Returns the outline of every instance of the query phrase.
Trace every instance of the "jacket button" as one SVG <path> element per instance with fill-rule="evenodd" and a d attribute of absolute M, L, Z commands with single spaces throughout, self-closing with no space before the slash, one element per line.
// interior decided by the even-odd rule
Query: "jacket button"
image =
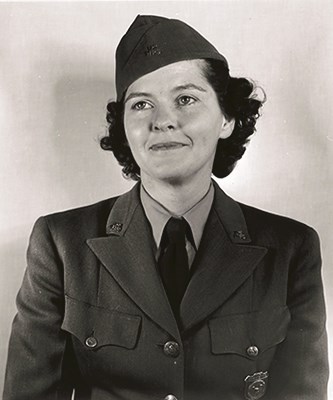
<path fill-rule="evenodd" d="M 259 351 L 258 347 L 253 345 L 254 346 L 249 346 L 246 351 L 248 355 L 248 356 L 253 357 L 257 357 L 259 353 Z"/>
<path fill-rule="evenodd" d="M 91 336 L 87 338 L 86 337 L 85 343 L 87 347 L 91 348 L 95 348 L 97 345 L 97 339 L 95 337 Z"/>
<path fill-rule="evenodd" d="M 174 395 L 170 394 L 167 394 L 169 395 L 165 396 L 164 400 L 177 400 L 177 399 Z"/>
<path fill-rule="evenodd" d="M 173 341 L 169 341 L 165 343 L 163 349 L 165 355 L 172 357 L 178 357 L 180 353 L 180 350 L 179 345 L 177 342 Z M 171 400 L 174 398 L 171 398 L 167 400 Z"/>

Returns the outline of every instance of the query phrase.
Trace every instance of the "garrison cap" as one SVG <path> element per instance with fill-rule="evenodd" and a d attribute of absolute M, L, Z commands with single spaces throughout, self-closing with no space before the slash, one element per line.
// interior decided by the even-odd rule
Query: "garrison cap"
<path fill-rule="evenodd" d="M 136 80 L 142 76 L 169 64 L 179 61 L 208 58 L 222 61 L 228 73 L 228 63 L 224 56 L 218 52 L 216 48 L 194 29 L 180 20 L 166 18 L 158 16 L 138 15 L 125 34 L 122 38 L 116 50 L 116 80 L 117 100 L 120 101 L 127 88 Z"/>

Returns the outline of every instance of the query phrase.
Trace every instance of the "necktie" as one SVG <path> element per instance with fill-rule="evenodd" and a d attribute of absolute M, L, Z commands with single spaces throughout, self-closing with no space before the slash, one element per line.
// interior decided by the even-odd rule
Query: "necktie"
<path fill-rule="evenodd" d="M 162 279 L 168 298 L 176 319 L 179 317 L 179 307 L 187 286 L 190 274 L 187 254 L 185 242 L 186 230 L 190 228 L 185 220 L 171 217 L 164 228 L 161 245 L 162 251 L 158 263 Z"/>

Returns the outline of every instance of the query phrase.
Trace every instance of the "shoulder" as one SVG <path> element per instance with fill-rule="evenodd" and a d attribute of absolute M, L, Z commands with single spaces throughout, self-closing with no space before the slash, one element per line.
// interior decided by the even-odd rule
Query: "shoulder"
<path fill-rule="evenodd" d="M 270 212 L 248 205 L 242 203 L 238 203 L 243 213 L 251 237 L 254 242 L 263 242 L 267 245 L 278 242 L 288 247 L 293 245 L 297 246 L 301 246 L 304 241 L 319 242 L 318 235 L 314 228 L 304 223 L 297 220 Z"/>
<path fill-rule="evenodd" d="M 50 214 L 39 217 L 34 226 L 34 231 L 45 230 L 50 231 L 52 236 L 60 236 L 65 237 L 72 236 L 89 235 L 93 236 L 105 233 L 106 224 L 108 216 L 115 202 L 119 196 L 105 199 L 96 203 Z"/>
<path fill-rule="evenodd" d="M 318 242 L 318 236 L 315 230 L 311 227 L 302 222 L 298 221 L 294 219 L 248 205 L 237 201 L 229 196 L 217 185 L 215 185 L 215 202 L 214 206 L 226 229 L 233 230 L 237 225 L 237 229 L 246 229 L 253 245 L 255 245 L 278 249 L 300 247 L 304 241 L 309 240 L 312 242 Z"/>

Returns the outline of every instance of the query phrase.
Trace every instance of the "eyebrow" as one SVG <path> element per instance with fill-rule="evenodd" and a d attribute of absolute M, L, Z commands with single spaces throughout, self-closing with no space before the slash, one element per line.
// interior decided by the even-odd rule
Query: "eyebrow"
<path fill-rule="evenodd" d="M 177 92 L 177 91 L 193 89 L 196 90 L 203 92 L 207 92 L 208 91 L 200 86 L 190 83 L 189 84 L 179 85 L 172 89 L 173 92 Z M 130 93 L 128 97 L 125 99 L 125 103 L 131 99 L 133 98 L 142 97 L 150 97 L 153 95 L 152 94 L 145 92 L 132 92 L 134 93 Z"/>
<path fill-rule="evenodd" d="M 125 103 L 131 99 L 133 98 L 140 97 L 151 97 L 152 95 L 152 94 L 145 92 L 134 92 L 130 94 L 129 95 L 125 100 L 124 103 Z"/>
<path fill-rule="evenodd" d="M 188 84 L 176 86 L 172 91 L 176 91 L 183 90 L 194 89 L 203 92 L 207 92 L 207 90 L 203 88 L 202 87 L 195 84 L 190 83 Z"/>

